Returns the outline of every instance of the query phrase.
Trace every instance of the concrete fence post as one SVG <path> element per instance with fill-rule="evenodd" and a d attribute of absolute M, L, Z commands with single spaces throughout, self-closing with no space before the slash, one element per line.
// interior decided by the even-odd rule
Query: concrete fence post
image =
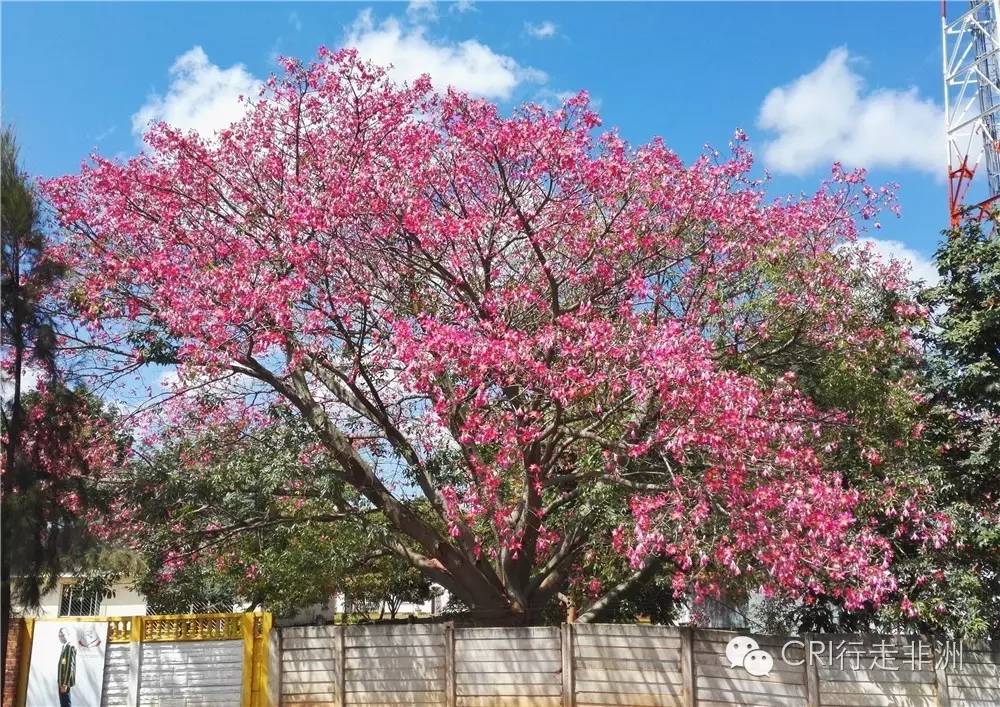
<path fill-rule="evenodd" d="M 806 703 L 807 707 L 819 707 L 820 703 L 818 665 L 811 658 L 811 646 L 815 635 L 811 633 L 805 633 L 802 638 L 805 652 L 804 661 L 806 696 Z"/>
<path fill-rule="evenodd" d="M 142 616 L 132 616 L 130 622 L 128 685 L 128 707 L 138 707 L 141 682 L 142 644 Z"/>
<path fill-rule="evenodd" d="M 279 707 L 281 691 L 282 669 L 282 634 L 280 629 L 275 627 L 271 632 L 268 642 L 268 666 L 267 699 L 268 707 Z"/>
<path fill-rule="evenodd" d="M 931 660 L 933 661 L 935 678 L 936 695 L 938 707 L 951 707 L 951 702 L 947 677 L 947 660 L 939 660 L 937 645 L 931 642 Z M 947 645 L 943 648 L 947 651 Z"/>
<path fill-rule="evenodd" d="M 342 623 L 337 625 L 334 637 L 335 671 L 335 688 L 336 692 L 335 697 L 337 707 L 345 707 L 347 702 L 346 697 L 346 661 L 345 638 L 345 625 Z"/>
<path fill-rule="evenodd" d="M 574 666 L 574 623 L 562 623 L 561 628 L 561 662 L 562 684 L 562 707 L 575 707 L 576 702 L 575 695 Z"/>
<path fill-rule="evenodd" d="M 456 674 L 455 645 L 455 629 L 453 621 L 444 625 L 444 636 L 445 658 L 444 668 L 445 674 L 444 687 L 445 685 L 445 703 L 446 707 L 455 707 L 456 703 L 456 684 L 457 678 Z"/>
<path fill-rule="evenodd" d="M 679 632 L 680 638 L 680 666 L 683 683 L 683 704 L 687 707 L 694 707 L 696 703 L 696 689 L 694 655 L 694 646 L 695 630 L 690 627 L 682 627 Z"/>

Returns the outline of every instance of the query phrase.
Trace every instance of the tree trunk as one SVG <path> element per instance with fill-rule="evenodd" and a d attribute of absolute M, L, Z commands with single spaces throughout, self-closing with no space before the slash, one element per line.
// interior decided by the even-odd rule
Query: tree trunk
<path fill-rule="evenodd" d="M 643 567 L 609 590 L 600 598 L 596 601 L 575 620 L 580 623 L 588 623 L 598 620 L 602 614 L 613 607 L 626 593 L 647 580 L 663 565 L 665 560 L 657 557 L 647 561 Z"/>

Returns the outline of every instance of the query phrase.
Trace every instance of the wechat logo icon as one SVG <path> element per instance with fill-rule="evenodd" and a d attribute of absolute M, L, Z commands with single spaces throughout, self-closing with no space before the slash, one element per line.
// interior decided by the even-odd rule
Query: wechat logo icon
<path fill-rule="evenodd" d="M 726 647 L 726 655 L 731 667 L 743 667 L 751 676 L 762 677 L 769 674 L 773 668 L 774 664 L 773 658 L 767 651 L 760 649 L 759 645 L 755 639 L 744 636 L 737 636 L 729 641 Z"/>

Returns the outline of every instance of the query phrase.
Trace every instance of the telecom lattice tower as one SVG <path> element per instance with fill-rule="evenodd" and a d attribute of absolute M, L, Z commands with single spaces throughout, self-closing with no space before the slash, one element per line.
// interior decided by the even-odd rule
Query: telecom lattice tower
<path fill-rule="evenodd" d="M 998 131 L 997 114 L 1000 109 L 1000 67 L 998 63 L 1000 48 L 1000 32 L 997 21 L 1000 16 L 1000 0 L 972 0 L 964 13 L 949 22 L 945 0 L 941 2 L 946 137 L 948 148 L 949 208 L 952 227 L 957 226 L 964 208 L 970 205 L 979 209 L 978 216 L 984 217 L 1000 197 L 1000 135 Z M 976 179 L 974 193 L 968 193 L 982 161 L 985 161 L 985 178 Z M 972 204 L 965 203 L 967 197 L 972 199 Z"/>

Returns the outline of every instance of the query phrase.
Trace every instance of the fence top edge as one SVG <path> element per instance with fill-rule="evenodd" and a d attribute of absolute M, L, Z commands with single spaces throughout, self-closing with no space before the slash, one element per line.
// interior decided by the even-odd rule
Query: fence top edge
<path fill-rule="evenodd" d="M 826 642 L 843 640 L 868 642 L 885 641 L 898 644 L 921 641 L 926 642 L 949 640 L 956 642 L 960 639 L 917 633 L 821 633 L 804 632 L 797 634 L 764 633 L 748 630 L 701 628 L 690 626 L 676 626 L 653 624 L 585 623 L 558 624 L 538 626 L 478 626 L 454 625 L 449 622 L 408 624 L 395 623 L 346 625 L 338 624 L 311 624 L 274 626 L 282 632 L 307 631 L 322 632 L 343 629 L 347 635 L 381 634 L 410 631 L 423 634 L 437 634 L 452 626 L 457 635 L 493 632 L 508 632 L 512 635 L 531 633 L 537 634 L 560 631 L 563 626 L 570 626 L 579 632 L 604 632 L 613 633 L 620 629 L 648 631 L 652 634 L 678 636 L 685 632 L 690 632 L 694 640 L 727 642 L 736 636 L 745 636 L 770 642 L 805 641 L 810 640 Z M 963 641 L 964 649 L 980 652 L 995 652 L 1000 650 L 1000 637 Z"/>
<path fill-rule="evenodd" d="M 591 622 L 589 623 L 571 623 L 572 626 L 581 628 L 588 627 L 600 628 L 617 627 L 623 627 L 656 630 L 666 630 L 679 631 L 688 627 L 660 624 L 626 623 L 609 623 Z"/>
<path fill-rule="evenodd" d="M 156 620 L 204 620 L 241 619 L 246 616 L 264 616 L 262 612 L 238 612 L 234 613 L 180 614 L 146 615 L 70 616 L 62 616 L 12 617 L 39 622 L 115 622 L 139 620 L 143 621 Z"/>

